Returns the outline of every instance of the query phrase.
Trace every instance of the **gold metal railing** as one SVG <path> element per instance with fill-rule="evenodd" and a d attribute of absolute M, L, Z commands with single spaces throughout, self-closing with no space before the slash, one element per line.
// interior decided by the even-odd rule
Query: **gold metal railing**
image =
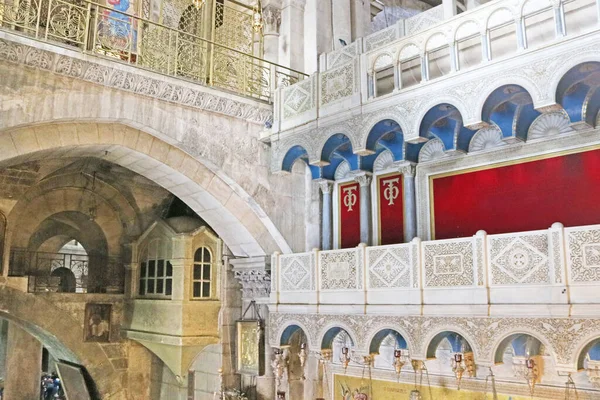
<path fill-rule="evenodd" d="M 221 89 L 268 102 L 272 102 L 275 89 L 280 86 L 287 86 L 305 78 L 305 74 L 239 51 L 203 38 L 98 4 L 83 0 L 0 0 L 0 29 L 10 30 L 36 39 L 74 48 L 84 52 L 107 57 L 159 73 L 192 81 L 204 85 Z"/>

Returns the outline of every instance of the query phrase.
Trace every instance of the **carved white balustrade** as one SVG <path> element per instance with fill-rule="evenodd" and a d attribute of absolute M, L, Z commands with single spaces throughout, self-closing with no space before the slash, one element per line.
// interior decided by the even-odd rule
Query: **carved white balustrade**
<path fill-rule="evenodd" d="M 410 305 L 445 304 L 468 305 L 539 304 L 558 305 L 596 303 L 600 282 L 600 225 L 564 228 L 559 222 L 546 230 L 493 235 L 481 231 L 472 237 L 421 242 L 418 238 L 406 244 L 367 247 L 362 244 L 355 248 L 281 255 L 275 254 L 272 261 L 272 274 L 277 283 L 272 286 L 271 302 L 282 304 L 339 304 Z"/>

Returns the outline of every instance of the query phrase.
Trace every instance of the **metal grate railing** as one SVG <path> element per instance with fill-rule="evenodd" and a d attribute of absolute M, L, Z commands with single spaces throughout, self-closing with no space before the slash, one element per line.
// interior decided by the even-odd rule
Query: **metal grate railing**
<path fill-rule="evenodd" d="M 275 89 L 279 86 L 287 86 L 305 78 L 305 74 L 206 39 L 191 33 L 176 29 L 85 0 L 0 0 L 0 28 L 49 42 L 77 49 L 83 52 L 102 56 L 156 72 L 272 103 Z"/>

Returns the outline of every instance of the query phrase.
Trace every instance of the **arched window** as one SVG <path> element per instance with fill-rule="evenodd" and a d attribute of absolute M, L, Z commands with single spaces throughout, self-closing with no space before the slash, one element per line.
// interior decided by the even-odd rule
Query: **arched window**
<path fill-rule="evenodd" d="M 140 296 L 163 297 L 170 297 L 172 294 L 172 284 L 173 268 L 168 256 L 168 242 L 160 239 L 156 239 L 150 241 L 147 247 L 140 258 L 140 271 L 139 288 L 138 292 Z"/>
<path fill-rule="evenodd" d="M 210 298 L 211 294 L 212 258 L 209 249 L 205 247 L 201 247 L 196 250 L 194 257 L 194 261 L 192 283 L 192 298 Z"/>

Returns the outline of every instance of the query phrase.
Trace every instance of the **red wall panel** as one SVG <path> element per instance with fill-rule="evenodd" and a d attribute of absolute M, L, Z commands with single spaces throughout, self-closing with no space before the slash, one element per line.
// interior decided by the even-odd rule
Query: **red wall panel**
<path fill-rule="evenodd" d="M 338 198 L 338 203 L 340 212 L 340 248 L 356 247 L 360 242 L 360 188 L 357 181 L 339 185 Z"/>
<path fill-rule="evenodd" d="M 400 243 L 404 242 L 404 220 L 403 216 L 404 212 L 403 197 L 403 174 L 391 174 L 377 177 L 379 215 L 379 241 L 381 245 Z"/>
<path fill-rule="evenodd" d="M 442 177 L 433 178 L 432 187 L 433 192 L 434 234 L 436 239 L 470 236 L 475 234 L 478 230 L 484 230 L 490 234 L 505 233 L 549 228 L 553 222 L 560 222 L 567 226 L 587 225 L 600 223 L 600 150 L 592 150 L 584 152 L 560 156 L 506 166 Z"/>

